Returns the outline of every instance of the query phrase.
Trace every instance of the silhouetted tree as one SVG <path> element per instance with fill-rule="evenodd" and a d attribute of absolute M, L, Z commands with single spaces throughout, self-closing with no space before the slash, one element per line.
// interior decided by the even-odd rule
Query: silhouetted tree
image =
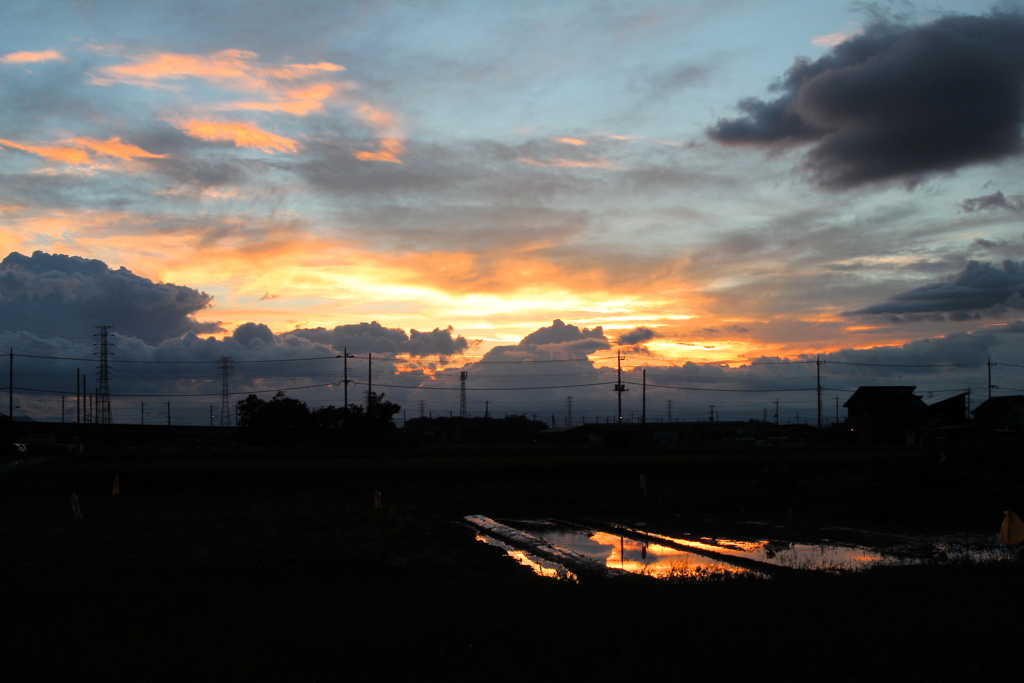
<path fill-rule="evenodd" d="M 308 438 L 313 424 L 310 412 L 306 404 L 296 399 L 288 397 L 279 391 L 270 401 L 265 401 L 252 394 L 238 402 L 238 425 L 251 431 L 259 437 L 277 445 L 296 442 Z"/>
<path fill-rule="evenodd" d="M 385 394 L 370 391 L 368 395 L 366 406 L 350 404 L 343 410 L 342 416 L 345 422 L 345 427 L 354 431 L 368 433 L 376 433 L 392 431 L 396 428 L 392 418 L 401 410 L 401 405 L 385 400 Z"/>
<path fill-rule="evenodd" d="M 366 406 L 351 404 L 345 407 L 327 406 L 310 411 L 306 404 L 279 392 L 272 400 L 266 401 L 253 394 L 238 402 L 238 426 L 248 430 L 253 437 L 267 443 L 277 445 L 292 444 L 316 440 L 327 444 L 338 445 L 359 442 L 371 435 L 396 430 L 392 417 L 401 410 L 400 405 L 384 400 L 384 394 L 370 392 Z"/>

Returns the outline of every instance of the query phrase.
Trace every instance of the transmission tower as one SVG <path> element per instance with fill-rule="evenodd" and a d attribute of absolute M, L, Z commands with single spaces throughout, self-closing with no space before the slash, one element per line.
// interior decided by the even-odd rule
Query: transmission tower
<path fill-rule="evenodd" d="M 567 423 L 570 427 L 573 423 L 572 412 L 573 400 L 573 396 L 567 396 Z"/>
<path fill-rule="evenodd" d="M 461 390 L 460 388 L 460 418 L 468 418 L 467 408 L 466 391 L 466 382 L 468 374 L 465 370 L 460 373 Z"/>
<path fill-rule="evenodd" d="M 219 359 L 219 368 L 221 380 L 221 391 L 220 424 L 221 427 L 231 427 L 231 422 L 230 418 L 231 412 L 229 380 L 231 376 L 232 367 L 230 357 L 226 356 Z"/>
<path fill-rule="evenodd" d="M 109 381 L 109 357 L 111 344 L 108 339 L 109 329 L 113 326 L 103 325 L 96 328 L 100 330 L 95 336 L 99 338 L 98 344 L 99 365 L 97 373 L 97 383 L 95 403 L 95 424 L 112 424 L 112 415 L 110 402 Z"/>

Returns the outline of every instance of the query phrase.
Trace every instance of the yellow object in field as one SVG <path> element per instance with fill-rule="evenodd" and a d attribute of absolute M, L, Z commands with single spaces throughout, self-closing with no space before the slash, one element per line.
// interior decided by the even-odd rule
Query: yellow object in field
<path fill-rule="evenodd" d="M 1004 517 L 999 536 L 999 541 L 1010 546 L 1024 541 L 1024 521 L 1012 511 L 1004 511 Z"/>

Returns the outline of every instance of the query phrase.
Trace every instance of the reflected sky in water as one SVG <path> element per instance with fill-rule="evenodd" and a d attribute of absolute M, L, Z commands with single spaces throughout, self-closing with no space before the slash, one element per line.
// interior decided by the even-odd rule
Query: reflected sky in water
<path fill-rule="evenodd" d="M 605 562 L 606 567 L 663 578 L 664 577 L 711 572 L 742 572 L 746 570 L 712 558 L 656 544 L 649 544 L 600 531 L 572 530 L 559 529 L 548 531 L 534 531 L 533 533 L 552 544 Z"/>
<path fill-rule="evenodd" d="M 688 576 L 755 571 L 729 562 L 732 557 L 787 568 L 824 571 L 857 570 L 877 564 L 913 564 L 929 560 L 944 561 L 958 551 L 978 562 L 1005 559 L 1005 551 L 987 540 L 958 548 L 957 543 L 949 538 L 919 538 L 893 537 L 893 543 L 875 548 L 827 541 L 816 543 L 799 543 L 776 540 L 746 540 L 692 536 L 680 538 L 622 527 L 624 533 L 635 536 L 641 533 L 647 537 L 647 542 L 604 531 L 562 526 L 544 521 L 524 522 L 532 534 L 557 547 L 570 550 L 601 562 L 607 567 L 657 577 Z M 549 571 L 536 570 L 550 576 Z"/>

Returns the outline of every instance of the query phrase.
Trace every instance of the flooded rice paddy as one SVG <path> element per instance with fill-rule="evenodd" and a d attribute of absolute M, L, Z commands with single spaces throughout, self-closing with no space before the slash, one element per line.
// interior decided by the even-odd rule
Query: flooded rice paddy
<path fill-rule="evenodd" d="M 748 524 L 727 536 L 653 532 L 641 524 L 621 525 L 595 521 L 569 522 L 554 520 L 493 520 L 473 515 L 465 520 L 477 529 L 477 539 L 503 548 L 510 556 L 545 577 L 575 578 L 580 571 L 594 571 L 598 566 L 603 574 L 634 573 L 660 578 L 676 578 L 749 573 L 766 576 L 803 571 L 841 572 L 862 570 L 875 565 L 906 565 L 960 561 L 989 562 L 1016 558 L 1015 552 L 1000 544 L 996 535 L 965 534 L 937 536 L 914 536 L 821 526 L 811 538 L 805 528 L 798 535 L 783 526 Z"/>

